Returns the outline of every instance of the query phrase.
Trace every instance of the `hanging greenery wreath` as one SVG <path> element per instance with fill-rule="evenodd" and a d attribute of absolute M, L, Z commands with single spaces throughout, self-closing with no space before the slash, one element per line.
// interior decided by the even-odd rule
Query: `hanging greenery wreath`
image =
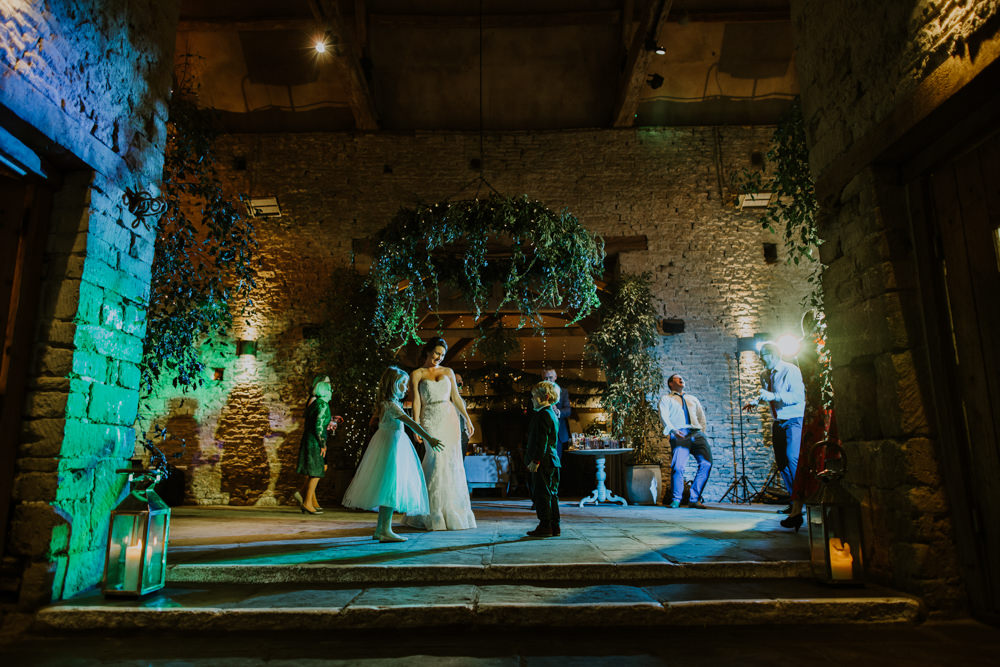
<path fill-rule="evenodd" d="M 556 213 L 526 196 L 517 198 L 494 195 L 488 198 L 435 204 L 414 209 L 401 209 L 379 234 L 369 278 L 377 296 L 373 330 L 383 345 L 418 340 L 417 325 L 422 312 L 438 310 L 442 282 L 459 288 L 477 318 L 486 310 L 494 281 L 504 288 L 496 312 L 506 305 L 521 312 L 520 326 L 541 324 L 540 309 L 558 307 L 572 315 L 575 323 L 599 305 L 595 280 L 603 271 L 604 245 L 600 236 L 588 232 L 568 210 Z M 488 243 L 502 244 L 502 252 L 489 252 Z"/>

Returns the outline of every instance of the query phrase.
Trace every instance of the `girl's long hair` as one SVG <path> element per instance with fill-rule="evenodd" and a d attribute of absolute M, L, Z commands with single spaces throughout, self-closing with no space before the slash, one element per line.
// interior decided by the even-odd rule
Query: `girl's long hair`
<path fill-rule="evenodd" d="M 374 414 L 381 418 L 385 403 L 389 401 L 399 402 L 405 396 L 407 385 L 409 378 L 408 374 L 400 368 L 396 366 L 389 366 L 380 378 L 376 394 L 376 398 L 374 408 Z"/>

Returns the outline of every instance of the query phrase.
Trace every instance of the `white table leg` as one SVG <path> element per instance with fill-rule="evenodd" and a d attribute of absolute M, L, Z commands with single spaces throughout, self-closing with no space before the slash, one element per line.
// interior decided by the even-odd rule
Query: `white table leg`
<path fill-rule="evenodd" d="M 626 507 L 628 502 L 623 498 L 615 495 L 611 490 L 607 489 L 605 482 L 607 476 L 605 471 L 606 457 L 601 457 L 595 457 L 596 473 L 596 478 L 597 486 L 590 496 L 581 500 L 578 506 L 583 507 L 585 503 L 593 502 L 596 505 L 602 502 L 617 502 Z"/>

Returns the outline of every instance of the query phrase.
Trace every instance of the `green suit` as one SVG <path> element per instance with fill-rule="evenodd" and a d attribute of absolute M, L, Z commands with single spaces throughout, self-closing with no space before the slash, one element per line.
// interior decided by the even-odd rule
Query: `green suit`
<path fill-rule="evenodd" d="M 535 411 L 529 424 L 525 460 L 526 465 L 536 461 L 540 463 L 538 470 L 532 473 L 532 497 L 540 523 L 555 527 L 559 526 L 558 492 L 561 464 L 557 449 L 559 427 L 558 416 L 551 405 Z"/>

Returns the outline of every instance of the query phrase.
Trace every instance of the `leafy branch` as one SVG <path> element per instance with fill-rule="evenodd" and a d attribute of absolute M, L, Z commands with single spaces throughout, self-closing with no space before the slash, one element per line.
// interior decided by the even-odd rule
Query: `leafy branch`
<path fill-rule="evenodd" d="M 635 464 L 659 464 L 659 459 L 653 445 L 660 437 L 661 425 L 650 401 L 662 388 L 663 380 L 662 370 L 654 351 L 659 339 L 651 289 L 651 274 L 647 272 L 642 274 L 623 274 L 614 286 L 611 299 L 601 310 L 601 326 L 589 336 L 587 352 L 599 361 L 607 379 L 607 389 L 602 397 L 602 405 L 612 418 L 612 433 L 614 437 L 629 440 L 634 449 L 632 457 Z"/>
<path fill-rule="evenodd" d="M 216 171 L 213 145 L 217 132 L 210 112 L 197 106 L 197 90 L 185 74 L 187 67 L 179 67 L 180 78 L 175 81 L 169 109 L 168 132 L 161 192 L 167 207 L 160 221 L 154 254 L 144 353 L 140 366 L 142 391 L 149 394 L 166 373 L 178 388 L 198 387 L 206 380 L 198 347 L 212 335 L 224 335 L 232 324 L 235 304 L 243 303 L 243 314 L 254 305 L 249 297 L 255 282 L 254 257 L 258 246 L 253 224 L 245 215 L 240 196 L 233 196 L 225 191 Z"/>
<path fill-rule="evenodd" d="M 458 287 L 477 318 L 486 310 L 494 281 L 502 285 L 502 296 L 494 311 L 506 305 L 521 312 L 519 327 L 529 323 L 540 327 L 542 307 L 562 307 L 574 315 L 574 323 L 598 306 L 595 278 L 603 272 L 604 249 L 601 237 L 589 233 L 569 211 L 552 212 L 539 202 L 524 197 L 516 198 L 494 195 L 489 198 L 435 204 L 414 209 L 401 209 L 379 234 L 369 278 L 377 296 L 373 328 L 382 343 L 417 340 L 418 315 L 438 310 L 442 282 Z"/>

